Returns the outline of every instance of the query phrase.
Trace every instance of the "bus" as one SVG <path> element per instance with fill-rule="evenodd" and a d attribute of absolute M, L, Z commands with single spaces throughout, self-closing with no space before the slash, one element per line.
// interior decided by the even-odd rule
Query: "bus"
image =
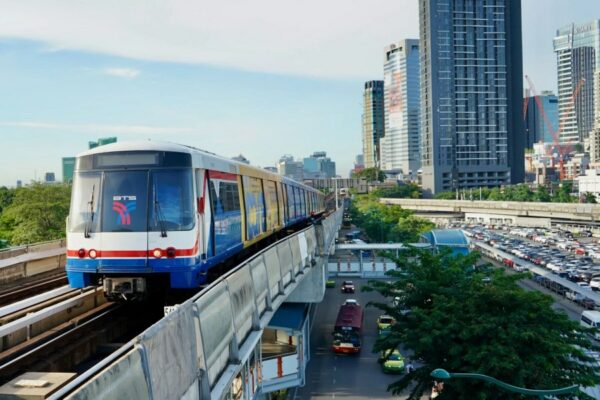
<path fill-rule="evenodd" d="M 590 328 L 594 328 L 596 329 L 593 335 L 596 340 L 600 340 L 600 311 L 586 311 L 588 310 L 582 312 L 580 322 L 582 326 Z"/>
<path fill-rule="evenodd" d="M 363 322 L 363 311 L 361 306 L 357 304 L 345 304 L 340 307 L 334 328 L 333 337 L 332 351 L 336 353 L 353 354 L 360 352 L 361 348 L 361 334 Z"/>

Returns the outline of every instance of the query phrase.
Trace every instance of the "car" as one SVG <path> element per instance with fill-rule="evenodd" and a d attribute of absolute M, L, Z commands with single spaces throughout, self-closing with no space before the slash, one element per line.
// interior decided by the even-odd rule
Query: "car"
<path fill-rule="evenodd" d="M 577 303 L 581 305 L 583 307 L 589 310 L 594 310 L 596 306 L 595 302 L 591 299 L 587 297 L 583 297 L 579 299 L 578 299 Z"/>
<path fill-rule="evenodd" d="M 385 350 L 380 353 L 379 361 L 382 365 L 383 372 L 388 373 L 403 373 L 405 365 L 403 357 L 399 350 L 395 349 L 388 349 L 390 350 Z"/>
<path fill-rule="evenodd" d="M 355 287 L 353 282 L 351 281 L 343 281 L 341 288 L 341 292 L 344 293 L 355 293 Z"/>
<path fill-rule="evenodd" d="M 388 328 L 389 328 L 396 322 L 394 318 L 388 315 L 382 315 L 377 318 L 377 327 L 379 332 Z"/>
<path fill-rule="evenodd" d="M 359 304 L 357 300 L 355 299 L 346 299 L 343 305 L 354 305 L 358 306 Z"/>
<path fill-rule="evenodd" d="M 336 285 L 336 281 L 333 279 L 328 279 L 326 282 L 326 288 L 334 288 Z"/>

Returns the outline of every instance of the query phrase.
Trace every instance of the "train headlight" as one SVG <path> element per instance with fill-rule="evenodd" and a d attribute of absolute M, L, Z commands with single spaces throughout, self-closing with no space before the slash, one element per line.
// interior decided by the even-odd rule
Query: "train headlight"
<path fill-rule="evenodd" d="M 78 254 L 79 258 L 84 258 L 86 254 L 85 248 L 84 250 L 83 248 L 78 250 Z"/>
<path fill-rule="evenodd" d="M 153 256 L 156 258 L 160 258 L 162 257 L 162 253 L 161 249 L 157 249 L 159 248 L 153 250 Z"/>
<path fill-rule="evenodd" d="M 89 250 L 88 254 L 90 258 L 94 259 L 97 257 L 97 253 L 96 250 L 92 249 L 90 250 Z"/>
<path fill-rule="evenodd" d="M 168 258 L 174 258 L 176 254 L 176 249 L 172 247 L 170 247 L 166 249 L 166 254 Z"/>

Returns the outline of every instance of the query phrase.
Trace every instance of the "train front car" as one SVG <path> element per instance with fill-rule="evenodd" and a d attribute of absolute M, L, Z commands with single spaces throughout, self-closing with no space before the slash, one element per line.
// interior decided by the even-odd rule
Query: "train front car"
<path fill-rule="evenodd" d="M 149 292 L 159 288 L 195 288 L 205 280 L 201 264 L 203 242 L 202 231 L 201 200 L 196 194 L 191 152 L 184 146 L 146 141 L 118 143 L 100 147 L 81 154 L 77 157 L 70 212 L 67 224 L 67 257 L 66 270 L 70 285 L 77 288 L 102 283 L 107 297 L 125 299 L 144 298 Z"/>

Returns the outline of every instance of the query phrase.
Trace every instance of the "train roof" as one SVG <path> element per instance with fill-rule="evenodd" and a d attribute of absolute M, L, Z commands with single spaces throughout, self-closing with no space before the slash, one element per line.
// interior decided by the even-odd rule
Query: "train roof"
<path fill-rule="evenodd" d="M 204 150 L 190 146 L 164 141 L 142 140 L 133 140 L 113 143 L 97 147 L 83 152 L 77 155 L 77 157 L 87 156 L 106 153 L 128 151 L 163 151 L 184 153 L 191 154 L 195 161 L 199 161 L 206 168 L 224 172 L 254 176 L 263 178 L 267 177 L 273 180 L 281 181 L 288 184 L 292 183 L 303 187 L 311 191 L 318 192 L 317 190 L 304 184 L 260 168 L 239 162 L 235 160 L 226 158 Z"/>

